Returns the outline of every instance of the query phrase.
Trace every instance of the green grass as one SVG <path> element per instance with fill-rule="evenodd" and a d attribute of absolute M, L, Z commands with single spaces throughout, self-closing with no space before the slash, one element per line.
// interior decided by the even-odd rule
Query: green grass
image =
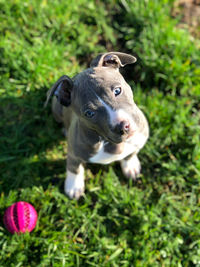
<path fill-rule="evenodd" d="M 177 21 L 171 18 L 170 13 L 173 1 L 167 0 L 103 1 L 25 1 L 6 1 L 0 0 L 1 31 L 0 46 L 0 217 L 2 218 L 6 208 L 16 201 L 27 201 L 33 204 L 38 212 L 39 218 L 35 229 L 31 234 L 10 235 L 0 219 L 0 266 L 128 266 L 187 266 L 200 266 L 200 103 L 200 41 L 192 38 L 187 32 L 176 27 Z M 123 51 L 136 55 L 139 59 L 137 64 L 129 67 L 129 82 L 133 88 L 135 101 L 147 116 L 150 126 L 150 139 L 139 155 L 143 166 L 141 178 L 135 183 L 125 180 L 117 163 L 107 167 L 88 165 L 86 172 L 86 196 L 78 201 L 68 199 L 63 193 L 67 147 L 59 125 L 55 123 L 51 115 L 50 106 L 44 110 L 43 105 L 47 90 L 61 75 L 66 74 L 71 77 L 88 66 L 89 61 L 98 53 L 107 50 Z"/>

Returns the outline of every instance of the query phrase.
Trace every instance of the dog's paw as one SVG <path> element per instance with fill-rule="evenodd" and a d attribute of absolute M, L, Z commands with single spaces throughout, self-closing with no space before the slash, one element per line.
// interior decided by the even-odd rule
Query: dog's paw
<path fill-rule="evenodd" d="M 75 198 L 75 199 L 79 199 L 84 193 L 85 186 L 84 183 L 84 174 L 82 170 L 79 174 L 75 174 L 69 171 L 67 173 L 67 177 L 65 181 L 64 190 L 67 195 L 72 199 Z"/>
<path fill-rule="evenodd" d="M 141 170 L 141 165 L 139 160 L 137 156 L 138 155 L 133 155 L 132 157 L 126 160 L 125 159 L 120 162 L 121 164 L 121 168 L 123 173 L 126 177 L 131 179 L 136 180 L 136 179 L 139 175 Z"/>

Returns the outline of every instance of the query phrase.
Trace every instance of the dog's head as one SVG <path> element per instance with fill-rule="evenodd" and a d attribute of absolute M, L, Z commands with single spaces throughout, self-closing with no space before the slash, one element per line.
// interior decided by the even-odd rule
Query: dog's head
<path fill-rule="evenodd" d="M 47 103 L 51 95 L 56 95 L 57 99 L 62 105 L 67 106 L 71 105 L 72 108 L 79 118 L 87 127 L 96 131 L 104 139 L 113 143 L 119 143 L 127 139 L 132 136 L 137 128 L 138 120 L 138 116 L 135 110 L 135 104 L 133 100 L 133 94 L 131 89 L 122 76 L 119 71 L 119 68 L 127 64 L 130 64 L 136 62 L 136 58 L 127 54 L 115 52 L 109 52 L 98 56 L 92 61 L 90 67 L 77 75 L 72 79 L 67 76 L 62 76 L 54 85 L 50 90 L 47 99 Z"/>

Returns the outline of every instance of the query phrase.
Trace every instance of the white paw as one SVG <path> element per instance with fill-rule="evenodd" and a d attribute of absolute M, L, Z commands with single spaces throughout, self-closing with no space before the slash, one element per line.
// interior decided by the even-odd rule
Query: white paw
<path fill-rule="evenodd" d="M 72 198 L 79 199 L 84 193 L 85 186 L 84 185 L 84 170 L 82 166 L 80 169 L 80 172 L 77 174 L 73 173 L 69 171 L 67 171 L 67 177 L 65 181 L 64 188 L 65 193 L 72 199 Z"/>
<path fill-rule="evenodd" d="M 135 179 L 139 176 L 141 169 L 141 165 L 139 160 L 137 156 L 138 155 L 133 155 L 132 157 L 127 160 L 123 160 L 119 163 L 121 163 L 121 167 L 123 174 L 128 178 L 132 178 L 130 179 L 137 180 Z"/>

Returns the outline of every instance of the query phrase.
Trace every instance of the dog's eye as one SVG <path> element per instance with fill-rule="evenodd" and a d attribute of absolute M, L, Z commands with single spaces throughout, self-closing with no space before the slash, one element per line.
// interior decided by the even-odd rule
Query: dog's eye
<path fill-rule="evenodd" d="M 84 115 L 88 118 L 92 118 L 94 116 L 95 112 L 90 109 L 87 109 L 84 113 Z"/>
<path fill-rule="evenodd" d="M 122 90 L 121 91 L 121 87 L 116 87 L 114 90 L 114 95 L 116 96 L 120 95 Z"/>

